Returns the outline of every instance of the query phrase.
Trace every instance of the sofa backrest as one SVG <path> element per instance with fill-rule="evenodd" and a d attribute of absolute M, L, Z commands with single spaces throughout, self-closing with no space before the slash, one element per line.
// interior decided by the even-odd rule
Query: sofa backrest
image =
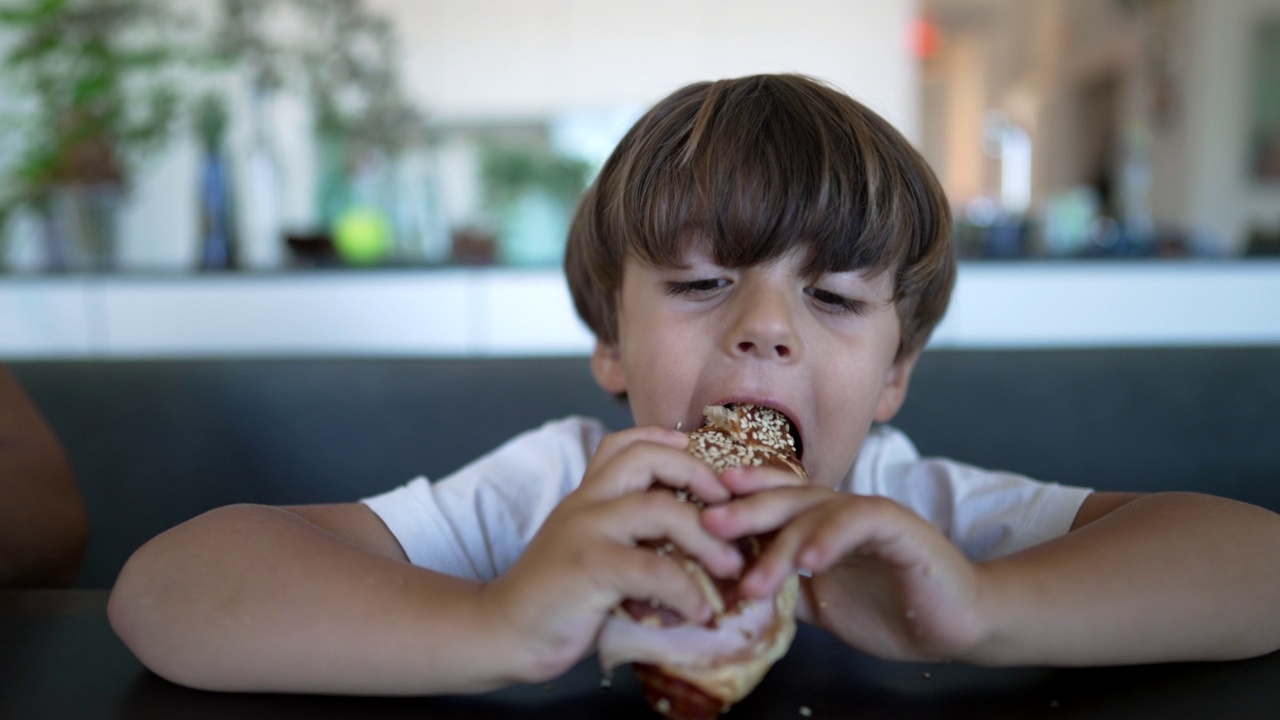
<path fill-rule="evenodd" d="M 442 477 L 521 431 L 568 414 L 591 415 L 618 429 L 631 423 L 626 406 L 594 386 L 586 357 L 520 359 L 268 359 L 25 361 L 10 366 L 61 437 L 72 459 L 93 520 L 93 535 L 80 586 L 108 587 L 133 549 L 163 530 L 213 507 L 239 502 L 294 504 L 350 501 L 391 488 L 416 476 Z M 923 453 L 1099 489 L 1208 491 L 1280 509 L 1280 348 L 1050 350 L 1046 351 L 928 351 L 919 363 L 907 403 L 894 423 L 908 432 Z"/>

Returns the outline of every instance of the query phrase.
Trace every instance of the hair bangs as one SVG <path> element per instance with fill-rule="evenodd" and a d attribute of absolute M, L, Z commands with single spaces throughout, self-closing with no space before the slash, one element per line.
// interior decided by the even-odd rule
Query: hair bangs
<path fill-rule="evenodd" d="M 903 334 L 901 354 L 920 350 L 945 311 L 955 275 L 955 260 L 950 238 L 950 213 L 946 198 L 924 160 L 890 124 L 867 107 L 823 83 L 799 75 L 763 75 L 685 85 L 654 106 L 626 134 L 582 198 L 570 229 L 564 266 L 578 314 L 604 343 L 617 341 L 616 294 L 621 287 L 624 263 L 628 257 L 658 268 L 684 265 L 695 248 L 720 266 L 739 268 L 768 263 L 799 251 L 802 273 L 815 279 L 825 273 L 857 271 L 873 277 L 890 271 Z"/>
<path fill-rule="evenodd" d="M 632 253 L 647 264 L 662 266 L 682 265 L 691 246 L 700 247 L 715 263 L 733 269 L 771 262 L 797 249 L 804 253 L 807 275 L 858 270 L 878 274 L 900 262 L 904 254 L 897 224 L 882 222 L 901 215 L 886 207 L 880 179 L 893 171 L 877 166 L 882 159 L 862 148 L 847 116 L 820 96 L 804 97 L 803 88 L 775 87 L 764 93 L 756 86 L 722 83 L 711 84 L 702 103 L 684 108 L 678 119 L 686 130 L 657 150 L 662 158 L 628 180 L 617 220 Z"/>

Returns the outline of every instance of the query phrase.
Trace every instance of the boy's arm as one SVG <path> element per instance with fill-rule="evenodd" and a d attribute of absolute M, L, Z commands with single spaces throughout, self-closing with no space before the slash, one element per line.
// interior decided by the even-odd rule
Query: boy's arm
<path fill-rule="evenodd" d="M 157 536 L 137 551 L 121 571 L 108 607 L 113 628 L 144 664 L 168 679 L 193 687 L 220 690 L 376 694 L 474 693 L 521 681 L 544 681 L 561 674 L 590 651 L 605 616 L 626 597 L 647 597 L 701 621 L 712 613 L 702 589 L 676 562 L 638 546 L 640 541 L 667 537 L 680 544 L 720 578 L 740 571 L 742 559 L 734 547 L 709 535 L 700 527 L 697 508 L 667 492 L 649 491 L 655 482 L 687 490 L 712 503 L 729 497 L 711 468 L 684 451 L 688 436 L 659 428 L 637 428 L 603 438 L 578 488 L 560 501 L 511 569 L 486 585 L 438 574 L 409 564 L 394 537 L 368 507 L 353 505 L 287 509 L 246 505 L 216 509 Z"/>
<path fill-rule="evenodd" d="M 1280 549 L 1280 515 L 1252 505 L 1216 497 L 1186 493 L 1143 495 L 1095 494 L 1078 512 L 1076 529 L 1059 538 L 995 561 L 973 565 L 935 528 L 918 515 L 888 499 L 840 494 L 812 486 L 798 486 L 783 473 L 755 469 L 726 472 L 721 479 L 741 500 L 704 511 L 703 523 L 718 537 L 728 538 L 782 528 L 763 558 L 742 582 L 747 596 L 765 596 L 797 568 L 812 571 L 801 613 L 855 646 L 882 656 L 909 659 L 945 657 L 982 664 L 1092 665 L 1243 658 L 1280 649 L 1280 566 L 1273 561 Z"/>
<path fill-rule="evenodd" d="M 1098 493 L 1085 502 L 1074 530 L 1059 539 L 980 567 L 984 617 L 989 621 L 989 636 L 969 654 L 973 661 L 997 664 L 1051 663 L 1065 665 L 1130 663 L 1160 661 L 1233 659 L 1263 654 L 1280 648 L 1280 625 L 1275 614 L 1280 605 L 1280 567 L 1274 560 L 1280 550 L 1280 515 L 1258 507 L 1213 496 L 1185 493 L 1126 496 Z"/>
<path fill-rule="evenodd" d="M 88 516 L 71 467 L 55 434 L 6 367 L 0 366 L 0 586 L 69 585 L 74 579 L 86 550 L 89 528 Z"/>
<path fill-rule="evenodd" d="M 520 680 L 521 658 L 493 629 L 498 625 L 486 619 L 480 584 L 410 566 L 394 537 L 371 510 L 359 504 L 289 509 L 245 504 L 216 509 L 163 533 L 140 548 L 125 566 L 110 597 L 109 614 L 114 630 L 151 670 L 183 685 L 214 690 L 398 694 L 481 691 Z"/>

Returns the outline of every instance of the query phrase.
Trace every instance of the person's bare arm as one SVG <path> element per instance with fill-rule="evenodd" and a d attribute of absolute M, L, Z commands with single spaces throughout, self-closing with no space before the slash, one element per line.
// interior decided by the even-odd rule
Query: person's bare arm
<path fill-rule="evenodd" d="M 987 665 L 1097 665 L 1243 658 L 1280 650 L 1280 564 L 1280 515 L 1259 507 L 1213 496 L 1185 493 L 1143 495 L 1095 493 L 1080 507 L 1072 532 L 1005 558 L 972 564 L 937 529 L 911 511 L 887 499 L 838 494 L 811 486 L 799 486 L 784 472 L 751 469 L 726 472 L 721 480 L 742 499 L 704 511 L 703 521 L 717 536 L 728 539 L 781 527 L 767 553 L 742 582 L 747 596 L 765 596 L 797 568 L 812 571 L 800 615 L 829 629 L 850 644 L 883 657 L 906 659 L 948 658 Z"/>
<path fill-rule="evenodd" d="M 1073 531 L 1062 538 L 985 566 L 989 617 L 996 618 L 988 640 L 975 650 L 974 659 L 991 663 L 1118 664 L 1159 661 L 1238 659 L 1280 649 L 1280 567 L 1275 560 L 1280 549 L 1280 515 L 1258 507 L 1218 497 L 1187 493 L 1128 496 L 1100 493 L 1085 501 Z"/>
<path fill-rule="evenodd" d="M 48 586 L 69 585 L 75 578 L 87 547 L 89 528 L 88 516 L 70 464 L 55 434 L 7 368 L 0 366 L 0 586 Z"/>
<path fill-rule="evenodd" d="M 163 533 L 140 548 L 124 567 L 110 598 L 109 615 L 113 628 L 143 663 L 162 676 L 188 686 L 213 690 L 388 694 L 482 691 L 521 680 L 521 660 L 483 617 L 481 584 L 426 571 L 410 565 L 395 538 L 371 510 L 359 504 L 291 508 L 243 505 L 218 508 Z"/>
<path fill-rule="evenodd" d="M 651 597 L 693 618 L 712 613 L 699 586 L 675 561 L 637 547 L 638 540 L 671 537 L 723 578 L 740 569 L 741 559 L 734 547 L 708 536 L 699 524 L 696 508 L 667 492 L 648 492 L 657 479 L 712 501 L 728 498 L 711 468 L 685 452 L 687 436 L 658 428 L 637 428 L 604 438 L 580 486 L 556 507 L 514 566 L 487 584 L 442 575 L 409 564 L 396 539 L 371 510 L 361 504 L 286 508 L 244 505 L 216 509 L 163 533 L 140 548 L 124 566 L 107 607 L 114 630 L 148 668 L 180 684 L 210 690 L 378 694 L 474 693 L 516 682 L 552 680 L 590 652 L 605 615 L 625 597 Z"/>

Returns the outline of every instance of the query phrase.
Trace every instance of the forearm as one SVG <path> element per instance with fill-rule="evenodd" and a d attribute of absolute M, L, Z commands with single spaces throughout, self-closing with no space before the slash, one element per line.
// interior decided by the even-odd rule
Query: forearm
<path fill-rule="evenodd" d="M 139 550 L 125 566 L 113 592 L 109 610 L 113 627 L 135 654 L 155 672 L 184 685 L 213 690 L 383 694 L 423 694 L 483 691 L 522 679 L 524 663 L 486 613 L 481 584 L 433 573 L 359 549 L 284 509 L 256 506 L 236 506 L 213 511 L 160 535 Z"/>
<path fill-rule="evenodd" d="M 1280 648 L 1280 568 L 1273 559 L 1280 544 L 1280 515 L 1252 506 L 1206 495 L 1162 494 L 1143 497 L 1088 525 L 1057 540 L 980 567 L 980 606 L 988 628 L 985 640 L 963 659 L 985 664 L 1101 665 L 1167 661 L 1230 659 L 1259 655 Z"/>

